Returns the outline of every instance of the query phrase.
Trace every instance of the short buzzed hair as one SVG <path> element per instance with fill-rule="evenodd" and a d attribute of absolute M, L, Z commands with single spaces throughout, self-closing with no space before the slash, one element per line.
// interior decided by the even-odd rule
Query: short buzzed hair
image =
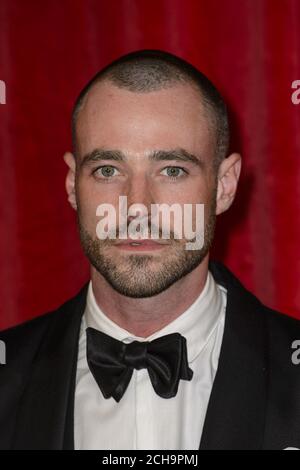
<path fill-rule="evenodd" d="M 225 103 L 220 93 L 210 80 L 201 72 L 192 65 L 184 60 L 170 53 L 159 50 L 151 50 L 147 49 L 133 52 L 126 55 L 122 56 L 109 64 L 95 75 L 81 91 L 75 102 L 72 114 L 72 133 L 74 152 L 76 154 L 76 123 L 78 114 L 90 89 L 97 83 L 104 81 L 108 81 L 120 88 L 124 88 L 136 93 L 145 93 L 171 87 L 179 83 L 187 83 L 193 86 L 200 94 L 204 107 L 207 112 L 211 127 L 215 140 L 215 154 L 214 163 L 217 168 L 220 163 L 227 155 L 229 144 L 229 126 L 227 108 Z"/>

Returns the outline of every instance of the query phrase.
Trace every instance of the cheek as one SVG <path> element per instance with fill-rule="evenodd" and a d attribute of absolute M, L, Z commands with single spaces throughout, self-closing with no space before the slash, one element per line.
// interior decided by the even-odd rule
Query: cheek
<path fill-rule="evenodd" d="M 208 185 L 204 183 L 198 184 L 189 183 L 186 188 L 181 190 L 179 194 L 178 201 L 182 203 L 182 204 L 186 203 L 197 204 L 204 204 L 206 208 L 206 206 L 211 204 L 212 198 L 212 190 L 208 186 Z"/>
<path fill-rule="evenodd" d="M 207 186 L 205 183 L 193 180 L 194 179 L 190 178 L 185 181 L 180 183 L 170 183 L 162 185 L 157 185 L 155 193 L 160 201 L 171 204 L 176 203 L 181 205 L 189 203 L 193 204 L 198 203 L 205 202 L 208 198 L 208 191 Z"/>
<path fill-rule="evenodd" d="M 199 210 L 198 214 L 203 211 L 204 215 L 204 219 L 205 223 L 209 220 L 212 210 L 215 214 L 216 187 L 213 181 L 208 181 L 203 184 L 199 185 L 195 191 L 195 189 L 189 193 L 190 197 L 190 201 L 194 204 L 200 204 L 203 206 Z M 193 211 L 193 221 L 196 217 L 196 208 Z"/>
<path fill-rule="evenodd" d="M 80 220 L 81 224 L 91 233 L 95 233 L 95 229 L 98 219 L 97 214 L 96 216 L 97 207 L 101 202 L 98 195 L 93 192 L 90 187 L 82 182 L 76 186 L 76 193 L 77 205 L 79 213 L 78 213 Z"/>
<path fill-rule="evenodd" d="M 101 182 L 92 176 L 81 175 L 77 178 L 76 185 L 77 197 L 84 202 L 84 201 L 88 201 L 89 205 L 94 205 L 95 207 L 100 204 L 107 203 L 115 205 L 118 200 L 119 195 L 123 195 L 122 189 L 119 184 L 107 183 Z"/>
<path fill-rule="evenodd" d="M 77 182 L 76 193 L 79 219 L 81 224 L 89 233 L 93 238 L 97 238 L 97 226 L 101 220 L 108 220 L 108 214 L 110 214 L 111 219 L 109 219 L 112 226 L 116 226 L 119 208 L 119 194 L 114 191 L 108 190 L 107 192 L 105 189 L 109 184 L 101 187 L 93 182 L 82 179 Z M 109 212 L 105 212 L 105 206 L 109 207 Z M 98 207 L 102 205 L 102 208 Z M 107 230 L 106 226 L 105 230 Z"/>
<path fill-rule="evenodd" d="M 204 213 L 205 215 L 205 222 L 207 222 L 210 218 L 212 215 L 216 215 L 216 198 L 217 194 L 216 187 L 213 187 L 211 191 L 209 193 L 206 200 Z"/>

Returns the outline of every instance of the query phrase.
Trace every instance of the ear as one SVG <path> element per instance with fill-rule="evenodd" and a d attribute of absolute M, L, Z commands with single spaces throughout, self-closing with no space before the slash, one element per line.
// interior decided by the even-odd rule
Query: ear
<path fill-rule="evenodd" d="M 77 210 L 76 196 L 75 191 L 75 177 L 76 163 L 74 155 L 70 152 L 66 152 L 63 157 L 65 162 L 69 168 L 66 178 L 65 182 L 65 186 L 68 197 L 68 200 L 73 209 Z"/>
<path fill-rule="evenodd" d="M 241 155 L 237 153 L 233 153 L 223 160 L 219 167 L 218 174 L 218 183 L 217 196 L 216 215 L 220 214 L 226 211 L 231 205 L 234 199 L 236 192 L 241 169 Z"/>

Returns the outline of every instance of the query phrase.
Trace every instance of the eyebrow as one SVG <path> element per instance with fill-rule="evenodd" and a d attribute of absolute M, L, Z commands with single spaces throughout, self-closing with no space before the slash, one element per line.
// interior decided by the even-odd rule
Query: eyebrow
<path fill-rule="evenodd" d="M 205 164 L 203 160 L 200 158 L 182 148 L 177 148 L 170 150 L 154 150 L 148 154 L 148 159 L 151 161 L 176 161 L 190 163 L 201 168 L 204 168 Z M 90 165 L 96 162 L 107 160 L 112 161 L 123 162 L 127 162 L 128 160 L 126 156 L 121 150 L 115 150 L 99 148 L 92 151 L 84 156 L 80 163 L 80 168 Z"/>

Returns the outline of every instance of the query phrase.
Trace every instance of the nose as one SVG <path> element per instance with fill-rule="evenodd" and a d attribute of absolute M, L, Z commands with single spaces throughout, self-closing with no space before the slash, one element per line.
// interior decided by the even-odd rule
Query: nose
<path fill-rule="evenodd" d="M 129 213 L 130 214 L 130 207 L 133 206 L 134 212 L 138 211 L 138 216 L 143 217 L 150 216 L 151 210 L 151 204 L 155 203 L 150 181 L 149 180 L 146 175 L 137 174 L 133 175 L 129 183 L 127 193 L 127 201 Z M 136 217 L 135 215 L 128 215 L 129 221 Z"/>

